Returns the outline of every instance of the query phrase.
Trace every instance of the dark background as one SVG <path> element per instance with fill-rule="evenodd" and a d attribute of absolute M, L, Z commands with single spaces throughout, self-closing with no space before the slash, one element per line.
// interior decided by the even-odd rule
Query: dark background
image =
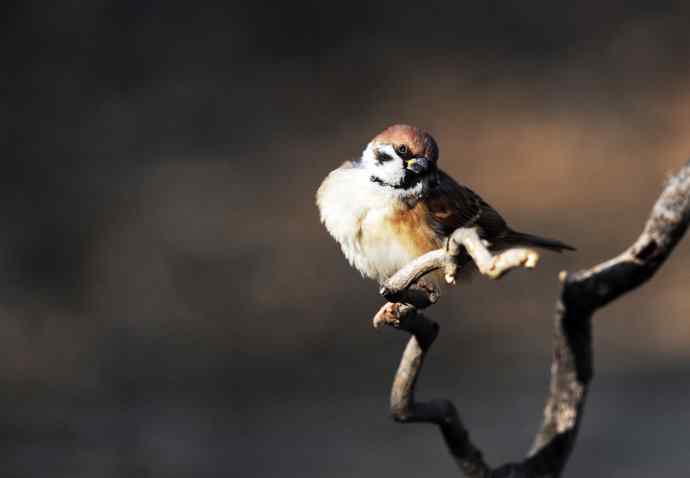
<path fill-rule="evenodd" d="M 313 196 L 322 178 L 344 160 L 357 156 L 371 137 L 390 123 L 407 122 L 431 131 L 440 143 L 442 168 L 481 193 L 518 228 L 556 237 L 579 246 L 577 254 L 545 255 L 536 271 L 514 273 L 498 283 L 479 277 L 447 294 L 431 313 L 443 327 L 421 381 L 420 396 L 453 398 L 491 464 L 519 458 L 527 449 L 540 421 L 549 368 L 552 312 L 559 289 L 557 272 L 591 265 L 622 250 L 636 237 L 666 176 L 690 156 L 690 9 L 687 2 L 404 2 L 372 5 L 365 1 L 269 4 L 257 1 L 217 8 L 189 2 L 120 1 L 116 2 L 22 2 L 6 7 L 6 24 L 1 28 L 5 127 L 0 152 L 0 430 L 3 447 L 1 476 L 134 477 L 238 476 L 258 477 L 447 476 L 457 473 L 437 431 L 430 426 L 396 426 L 387 415 L 387 394 L 405 337 L 392 331 L 372 331 L 369 321 L 381 303 L 376 286 L 351 269 L 318 220 Z M 598 314 L 595 323 L 596 374 L 580 438 L 565 476 L 647 477 L 684 475 L 690 467 L 687 432 L 690 427 L 690 255 L 686 239 L 652 282 Z"/>

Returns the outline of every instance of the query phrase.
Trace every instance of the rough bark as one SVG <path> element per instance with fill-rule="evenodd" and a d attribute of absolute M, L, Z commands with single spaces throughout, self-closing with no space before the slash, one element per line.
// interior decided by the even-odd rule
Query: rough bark
<path fill-rule="evenodd" d="M 433 292 L 416 284 L 424 275 L 434 270 L 443 269 L 449 282 L 453 281 L 457 272 L 457 259 L 464 250 L 471 256 L 480 272 L 492 278 L 498 278 L 514 267 L 534 267 L 539 256 L 527 249 L 511 249 L 494 256 L 487 250 L 474 229 L 460 229 L 455 232 L 445 248 L 433 251 L 417 259 L 399 271 L 382 287 L 382 295 L 388 299 L 406 304 L 386 304 L 376 315 L 374 325 L 387 324 L 411 334 L 395 377 L 391 393 L 391 412 L 395 420 L 402 423 L 422 422 L 435 424 L 439 427 L 450 452 L 464 475 L 470 478 L 489 477 L 558 477 L 563 472 L 576 440 L 593 371 L 591 318 L 595 311 L 650 279 L 668 257 L 685 232 L 690 221 L 690 161 L 680 171 L 670 178 L 652 210 L 641 235 L 629 248 L 614 258 L 590 268 L 560 276 L 563 286 L 560 298 L 556 305 L 551 376 L 542 425 L 535 438 L 533 447 L 524 460 L 493 468 L 484 461 L 481 451 L 471 441 L 454 405 L 446 400 L 419 402 L 415 401 L 415 385 L 427 353 L 438 333 L 438 325 L 416 309 L 433 304 L 436 298 Z"/>

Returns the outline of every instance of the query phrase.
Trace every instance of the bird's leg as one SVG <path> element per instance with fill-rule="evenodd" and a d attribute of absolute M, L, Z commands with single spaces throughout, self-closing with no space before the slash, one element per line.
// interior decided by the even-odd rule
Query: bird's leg
<path fill-rule="evenodd" d="M 452 236 L 445 239 L 444 248 L 446 255 L 442 268 L 445 281 L 448 285 L 455 286 L 460 267 L 458 258 L 461 251 L 457 247 L 457 243 L 453 242 Z"/>

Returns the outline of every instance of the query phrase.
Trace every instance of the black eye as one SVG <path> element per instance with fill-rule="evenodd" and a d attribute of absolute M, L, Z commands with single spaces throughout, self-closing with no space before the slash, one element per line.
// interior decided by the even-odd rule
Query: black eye
<path fill-rule="evenodd" d="M 384 152 L 378 150 L 376 158 L 379 163 L 392 160 L 392 157 L 388 154 Z"/>
<path fill-rule="evenodd" d="M 397 153 L 403 156 L 406 155 L 409 151 L 407 146 L 403 144 L 397 147 Z"/>

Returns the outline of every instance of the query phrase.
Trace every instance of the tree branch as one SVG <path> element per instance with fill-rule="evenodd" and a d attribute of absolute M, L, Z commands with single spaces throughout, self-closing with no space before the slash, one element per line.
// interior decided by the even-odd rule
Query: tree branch
<path fill-rule="evenodd" d="M 412 334 L 403 354 L 391 391 L 390 406 L 393 418 L 399 423 L 411 423 L 420 422 L 433 423 L 439 426 L 449 450 L 467 477 L 474 478 L 482 478 L 491 476 L 491 468 L 484 462 L 481 452 L 470 440 L 469 435 L 458 415 L 457 411 L 452 403 L 446 400 L 439 400 L 427 402 L 416 402 L 414 398 L 414 388 L 426 353 L 436 337 L 439 329 L 438 325 L 420 313 L 412 306 L 404 306 L 398 313 L 398 328 Z"/>
<path fill-rule="evenodd" d="M 617 257 L 593 267 L 570 274 L 562 273 L 560 277 L 564 285 L 556 309 L 554 329 L 554 344 L 549 392 L 546 402 L 543 422 L 528 456 L 521 462 L 509 463 L 493 470 L 484 462 L 481 451 L 471 442 L 454 406 L 450 401 L 416 402 L 414 398 L 415 387 L 425 356 L 438 332 L 438 325 L 414 309 L 414 305 L 427 306 L 436 302 L 432 292 L 416 284 L 428 272 L 443 268 L 448 279 L 454 279 L 457 272 L 458 257 L 466 251 L 483 274 L 496 279 L 515 266 L 533 267 L 538 257 L 530 250 L 514 248 L 493 257 L 474 230 L 460 229 L 453 234 L 445 250 L 433 251 L 417 259 L 396 273 L 381 289 L 386 298 L 413 305 L 387 304 L 375 316 L 375 324 L 391 325 L 412 335 L 403 354 L 391 391 L 391 411 L 395 420 L 402 423 L 424 422 L 438 425 L 450 451 L 464 475 L 470 478 L 485 477 L 557 477 L 561 475 L 575 443 L 593 371 L 591 317 L 595 311 L 650 279 L 668 257 L 690 224 L 690 161 L 670 179 L 657 201 L 641 234 L 635 243 Z"/>
<path fill-rule="evenodd" d="M 436 302 L 438 295 L 433 291 L 429 291 L 425 294 L 419 291 L 418 282 L 425 275 L 436 270 L 443 269 L 445 278 L 448 283 L 454 284 L 463 258 L 465 254 L 469 255 L 481 273 L 493 279 L 498 279 L 510 270 L 517 267 L 534 268 L 539 260 L 539 254 L 534 250 L 523 248 L 514 248 L 503 251 L 493 256 L 485 244 L 480 238 L 475 228 L 458 228 L 447 241 L 445 249 L 439 249 L 426 253 L 405 266 L 385 282 L 379 293 L 390 302 L 404 302 L 420 308 L 424 308 Z"/>

